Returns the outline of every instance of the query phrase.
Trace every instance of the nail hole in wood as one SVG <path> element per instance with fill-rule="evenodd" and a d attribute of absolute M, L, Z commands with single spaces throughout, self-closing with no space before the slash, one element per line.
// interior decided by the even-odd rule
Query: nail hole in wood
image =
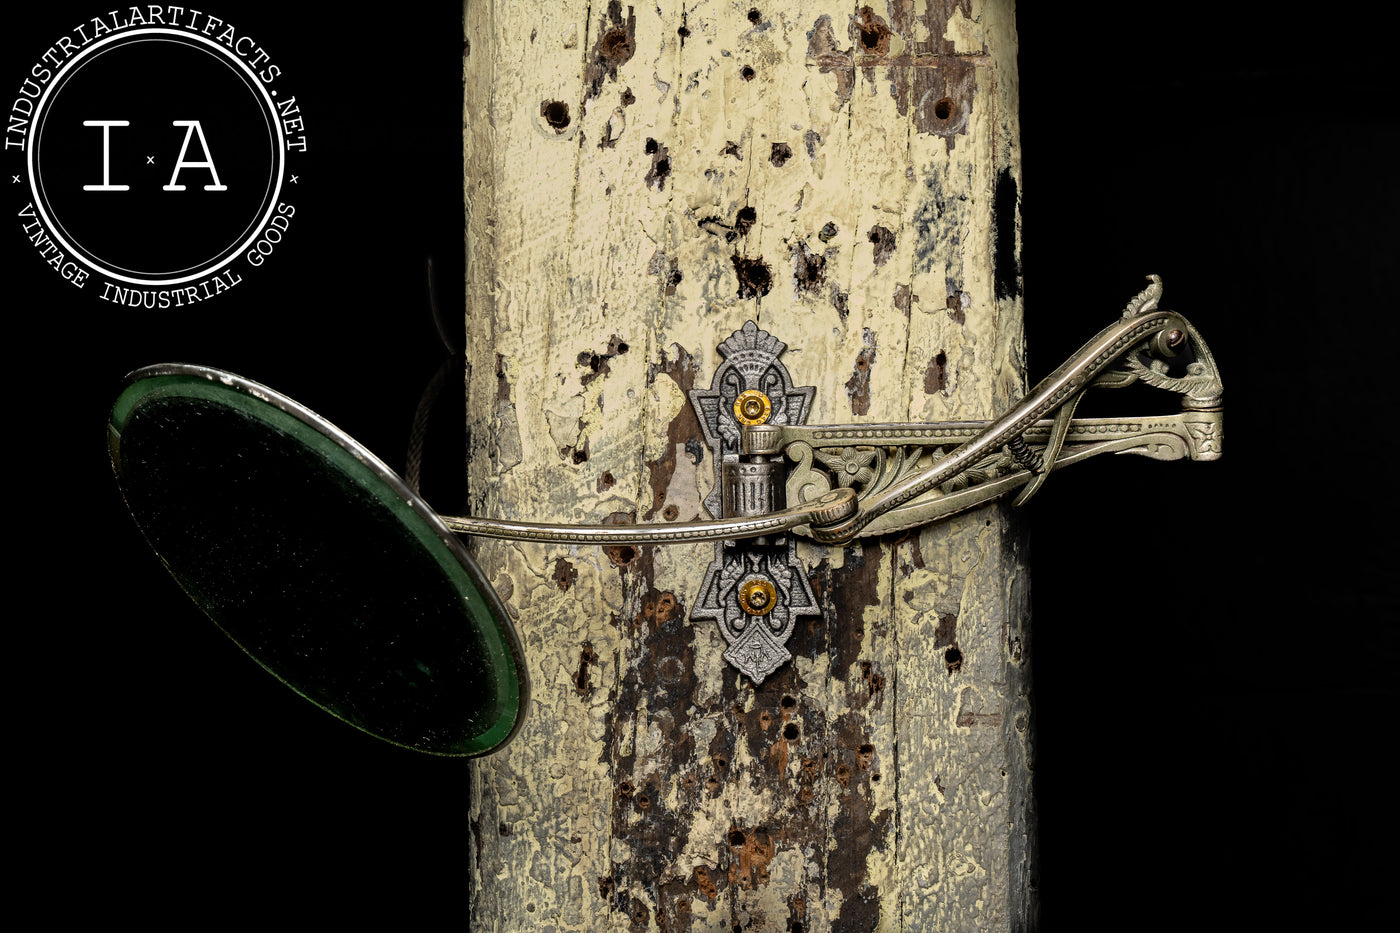
<path fill-rule="evenodd" d="M 598 51 L 601 58 L 610 63 L 615 67 L 629 61 L 635 50 L 633 40 L 625 26 L 615 26 L 602 36 L 598 46 Z"/>
<path fill-rule="evenodd" d="M 756 221 L 757 214 L 756 209 L 751 206 L 747 206 L 742 208 L 737 212 L 734 230 L 741 236 L 746 235 Z"/>
<path fill-rule="evenodd" d="M 571 121 L 568 103 L 561 101 L 542 101 L 540 112 L 543 119 L 558 133 L 562 133 L 567 128 Z"/>
<path fill-rule="evenodd" d="M 772 289 L 772 271 L 761 258 L 751 259 L 734 254 L 731 258 L 738 281 L 738 298 L 742 299 L 763 297 Z"/>
<path fill-rule="evenodd" d="M 636 556 L 636 549 L 629 545 L 616 545 L 604 547 L 604 552 L 612 564 L 618 567 L 627 567 Z"/>

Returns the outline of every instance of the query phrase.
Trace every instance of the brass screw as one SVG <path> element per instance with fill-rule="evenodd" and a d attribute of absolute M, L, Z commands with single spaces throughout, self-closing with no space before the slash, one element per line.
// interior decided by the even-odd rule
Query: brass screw
<path fill-rule="evenodd" d="M 738 396 L 734 404 L 734 412 L 737 420 L 746 425 L 758 425 L 766 422 L 772 412 L 772 402 L 763 392 L 755 390 L 747 390 Z"/>
<path fill-rule="evenodd" d="M 776 603 L 776 590 L 774 586 L 769 580 L 762 578 L 754 578 L 747 581 L 740 586 L 738 594 L 738 600 L 741 608 L 749 615 L 760 616 L 768 614 Z"/>

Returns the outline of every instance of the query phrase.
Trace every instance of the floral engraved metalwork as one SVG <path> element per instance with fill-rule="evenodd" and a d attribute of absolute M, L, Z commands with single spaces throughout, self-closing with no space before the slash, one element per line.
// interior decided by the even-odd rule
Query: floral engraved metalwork
<path fill-rule="evenodd" d="M 1123 370 L 1104 374 L 1110 379 L 1127 374 L 1128 380 L 1114 385 L 1127 384 L 1135 379 L 1154 387 L 1181 394 L 1185 408 L 1210 408 L 1218 405 L 1223 392 L 1223 384 L 1213 356 L 1197 330 L 1187 321 L 1179 319 L 1180 328 L 1176 333 L 1178 344 L 1192 356 L 1185 364 L 1183 373 L 1173 374 L 1170 362 L 1159 357 L 1143 359 L 1152 351 L 1148 341 L 1123 358 Z M 1156 310 L 1164 287 L 1159 276 L 1151 275 L 1149 286 L 1131 300 L 1122 314 L 1125 319 Z"/>
<path fill-rule="evenodd" d="M 787 502 L 802 502 L 833 488 L 852 488 L 861 500 L 882 492 L 901 480 L 935 464 L 949 453 L 948 447 L 917 444 L 853 447 L 849 446 L 813 448 L 804 441 L 792 441 L 787 448 L 787 454 L 794 462 L 787 480 Z M 981 483 L 1021 468 L 1010 452 L 994 454 L 959 473 L 937 488 L 936 493 L 944 495 Z"/>
<path fill-rule="evenodd" d="M 1109 325 L 1009 411 L 994 421 L 785 427 L 744 438 L 754 453 L 783 452 L 792 463 L 786 485 L 786 502 L 802 502 L 833 489 L 850 488 L 857 492 L 860 508 L 855 517 L 837 524 L 794 529 L 825 543 L 840 543 L 859 537 L 899 532 L 971 508 L 1005 493 L 1019 491 L 1015 504 L 1021 505 L 1040 489 L 1051 471 L 1101 453 L 1129 453 L 1157 459 L 1218 460 L 1223 440 L 1222 383 L 1214 358 L 1198 331 L 1180 315 L 1161 310 L 1162 279 L 1149 275 L 1149 286 L 1129 301 L 1119 321 Z M 1138 382 L 1180 395 L 1180 414 L 1136 419 L 1077 419 L 1074 409 L 1088 387 L 1119 388 Z"/>
<path fill-rule="evenodd" d="M 1218 460 L 1222 454 L 1223 438 L 1223 425 L 1219 417 L 1209 419 L 1191 420 L 1184 424 L 1193 445 L 1188 454 L 1193 460 Z"/>
<path fill-rule="evenodd" d="M 877 475 L 876 459 L 882 452 L 872 448 L 821 448 L 814 452 L 816 458 L 826 467 L 838 487 L 866 487 Z M 883 466 L 883 457 L 879 457 L 882 462 L 878 466 Z"/>

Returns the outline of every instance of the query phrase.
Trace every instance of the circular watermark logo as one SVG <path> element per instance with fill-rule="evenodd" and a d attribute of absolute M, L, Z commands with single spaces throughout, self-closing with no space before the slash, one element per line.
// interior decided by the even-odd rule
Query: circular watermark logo
<path fill-rule="evenodd" d="M 307 150 L 304 117 L 295 96 L 278 83 L 282 71 L 256 38 L 214 15 L 182 7 L 153 5 L 108 13 L 79 24 L 48 47 L 23 79 L 9 111 L 4 143 L 12 190 L 21 192 L 15 213 L 23 236 L 62 280 L 109 302 L 132 308 L 181 308 L 207 300 L 242 284 L 244 274 L 268 263 L 295 223 L 299 160 Z"/>

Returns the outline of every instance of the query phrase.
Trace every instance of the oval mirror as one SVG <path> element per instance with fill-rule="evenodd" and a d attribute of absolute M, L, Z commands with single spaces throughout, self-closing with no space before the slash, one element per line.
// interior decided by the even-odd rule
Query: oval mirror
<path fill-rule="evenodd" d="M 498 748 L 518 730 L 529 691 L 519 640 L 498 597 L 464 547 L 427 504 L 373 454 L 312 411 L 264 386 L 215 369 L 165 363 L 131 374 L 111 413 L 108 429 L 112 463 L 128 507 L 147 540 L 186 593 L 248 654 L 297 692 L 334 715 L 384 740 L 434 754 L 472 757 Z"/>

